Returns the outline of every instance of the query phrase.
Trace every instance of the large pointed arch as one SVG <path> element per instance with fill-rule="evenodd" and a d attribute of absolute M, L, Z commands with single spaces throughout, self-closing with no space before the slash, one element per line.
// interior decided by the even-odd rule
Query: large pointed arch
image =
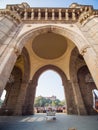
<path fill-rule="evenodd" d="M 88 48 L 89 46 L 89 44 L 82 34 L 79 32 L 79 29 L 73 26 L 73 28 L 69 27 L 65 27 L 51 24 L 49 25 L 44 25 L 46 26 L 42 25 L 40 27 L 40 25 L 34 28 L 32 28 L 29 30 L 28 30 L 22 34 L 18 37 L 17 36 L 17 41 L 16 45 L 15 49 L 16 47 L 21 53 L 21 51 L 24 46 L 26 42 L 27 41 L 31 38 L 33 39 L 37 36 L 44 33 L 50 32 L 58 34 L 63 36 L 71 40 L 77 47 L 81 54 L 81 52 L 82 52 L 84 48 Z"/>
<path fill-rule="evenodd" d="M 2 115 L 6 114 L 5 115 L 9 114 L 10 115 L 20 115 L 22 114 L 23 106 L 25 100 L 25 96 L 27 87 L 29 81 L 30 75 L 30 62 L 28 52 L 26 49 L 27 48 L 23 48 L 21 55 L 19 55 L 15 64 L 13 67 L 10 78 L 12 75 L 13 77 L 13 82 L 9 83 L 8 81 L 7 84 L 5 87 L 5 88 L 7 91 L 7 95 L 1 110 L 0 109 L 0 114 Z M 5 111 L 7 108 L 7 112 Z M 14 96 L 13 97 L 13 98 L 10 97 Z M 20 101 L 21 99 L 21 103 Z"/>
<path fill-rule="evenodd" d="M 75 100 L 77 104 L 77 108 L 79 108 L 80 113 L 89 114 L 89 115 L 97 113 L 95 112 L 94 111 L 92 107 L 93 106 L 92 101 L 93 100 L 92 93 L 92 89 L 96 88 L 96 86 L 93 80 L 93 82 L 89 82 L 87 81 L 86 83 L 86 78 L 87 74 L 92 77 L 88 68 L 85 61 L 84 62 L 83 56 L 79 54 L 79 52 L 77 48 L 74 48 L 71 53 L 70 62 L 70 76 L 71 80 L 74 93 L 75 96 L 76 94 L 75 98 L 76 96 Z"/>
<path fill-rule="evenodd" d="M 44 71 L 48 70 L 52 70 L 58 73 L 60 76 L 62 80 L 62 86 L 64 86 L 64 91 L 66 99 L 67 107 L 67 113 L 70 114 L 77 114 L 77 109 L 75 109 L 75 102 L 73 92 L 72 86 L 70 82 L 67 78 L 65 74 L 61 69 L 56 66 L 52 65 L 46 65 L 42 67 L 38 70 L 37 70 L 32 79 L 28 88 L 26 100 L 25 105 L 25 110 L 24 114 L 34 114 L 33 110 L 32 112 L 33 108 L 34 102 L 35 97 L 36 89 L 38 82 L 39 77 Z"/>

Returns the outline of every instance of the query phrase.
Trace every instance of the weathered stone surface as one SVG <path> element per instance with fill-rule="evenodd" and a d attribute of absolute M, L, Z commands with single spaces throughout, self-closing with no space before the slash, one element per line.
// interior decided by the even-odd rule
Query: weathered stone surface
<path fill-rule="evenodd" d="M 36 90 L 37 85 L 40 74 L 47 70 L 51 69 L 55 71 L 60 75 L 62 80 L 62 84 L 64 87 L 64 91 L 66 96 L 67 108 L 67 114 L 76 114 L 81 115 L 90 114 L 94 114 L 94 111 L 91 109 L 92 105 L 91 99 L 92 100 L 91 92 L 93 88 L 98 88 L 98 47 L 98 11 L 96 11 L 90 6 L 82 6 L 77 4 L 65 9 L 59 8 L 55 9 L 51 8 L 47 9 L 42 8 L 38 8 L 34 9 L 27 5 L 19 4 L 21 5 L 8 5 L 6 9 L 0 11 L 0 95 L 5 88 L 7 92 L 6 99 L 3 105 L 1 110 L 1 114 L 15 115 L 28 114 L 34 114 L 34 102 Z M 41 43 L 40 49 L 45 47 L 46 45 L 47 51 L 47 56 L 51 53 L 47 47 L 47 40 L 49 39 L 44 36 L 44 34 L 51 34 L 49 33 L 61 36 L 65 38 L 66 47 L 65 52 L 61 55 L 55 58 L 48 59 L 35 54 L 33 46 L 33 42 L 36 37 L 39 39 L 39 36 L 43 34 L 43 38 L 43 39 L 40 39 L 39 46 Z M 59 39 L 59 41 L 52 45 L 52 51 L 55 51 L 56 55 L 59 55 L 61 49 L 55 50 L 55 48 L 63 41 Z M 94 84 L 89 83 L 85 83 L 85 80 L 81 77 L 85 77 L 89 72 L 93 80 Z M 13 87 L 11 89 L 11 84 L 7 84 L 14 72 L 14 77 L 16 77 L 13 83 Z M 42 40 L 45 38 L 45 43 L 42 48 Z M 83 71 L 78 71 L 85 66 L 87 68 Z M 37 49 L 39 49 L 38 45 L 36 40 L 35 47 Z M 64 48 L 60 46 L 62 51 Z M 7 109 L 7 113 L 3 112 Z M 81 88 L 85 86 L 85 89 Z M 45 51 L 43 54 L 46 55 Z M 16 71 L 13 69 L 17 68 Z M 25 5 L 25 9 L 23 8 Z M 41 50 L 37 50 L 38 52 Z"/>

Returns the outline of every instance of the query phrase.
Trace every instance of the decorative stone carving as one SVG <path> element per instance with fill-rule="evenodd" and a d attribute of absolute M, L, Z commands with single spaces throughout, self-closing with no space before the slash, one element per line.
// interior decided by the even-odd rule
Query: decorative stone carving
<path fill-rule="evenodd" d="M 50 21 L 55 22 L 56 20 L 56 24 L 60 19 L 60 22 L 64 22 L 64 20 L 67 22 L 77 22 L 77 21 L 81 24 L 83 24 L 85 20 L 86 20 L 91 16 L 98 15 L 98 10 L 95 10 L 91 7 L 93 6 L 86 5 L 82 6 L 84 5 L 78 5 L 77 3 L 73 3 L 69 8 L 63 8 L 63 12 L 62 13 L 62 9 L 58 9 L 52 8 L 53 9 L 47 8 L 48 9 L 40 8 L 32 8 L 26 3 L 21 3 L 23 4 L 12 5 L 8 5 L 7 8 L 8 9 L 0 10 L 0 15 L 11 14 L 12 17 L 16 19 L 20 19 L 18 18 L 16 18 L 16 16 L 21 17 L 19 18 L 24 22 L 28 20 L 32 22 L 34 21 L 35 23 L 35 19 L 37 23 L 38 22 L 40 22 L 40 20 L 48 20 L 48 22 Z M 50 11 L 51 10 L 52 12 L 52 19 L 49 18 L 48 14 Z M 36 15 L 36 9 L 38 12 L 38 16 L 36 16 L 36 18 L 33 17 Z M 43 13 L 43 9 L 45 14 L 44 17 L 40 15 L 42 14 L 40 13 Z M 58 17 L 55 16 L 55 13 L 58 13 Z M 13 16 L 13 12 L 16 13 L 17 15 L 15 16 L 15 14 Z M 28 14 L 32 14 L 29 16 L 28 18 Z M 65 20 L 64 18 L 65 16 Z M 36 20 L 36 19 L 37 19 L 39 20 Z"/>
<path fill-rule="evenodd" d="M 80 49 L 80 54 L 83 55 L 86 53 L 88 47 L 89 48 L 91 47 L 88 45 L 84 45 L 86 46 L 82 47 L 81 51 Z"/>

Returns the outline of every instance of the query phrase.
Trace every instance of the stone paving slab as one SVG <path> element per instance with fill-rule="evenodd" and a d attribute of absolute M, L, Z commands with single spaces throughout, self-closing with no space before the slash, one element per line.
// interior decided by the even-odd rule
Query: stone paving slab
<path fill-rule="evenodd" d="M 1 116 L 0 119 L 0 130 L 68 130 L 70 128 L 76 128 L 76 130 L 98 130 L 98 115 L 96 116 L 80 116 L 70 115 L 60 114 L 56 114 L 56 118 L 58 119 L 54 120 L 50 119 L 51 120 L 46 121 L 46 115 L 44 114 L 37 114 L 33 116 L 5 116 Z"/>

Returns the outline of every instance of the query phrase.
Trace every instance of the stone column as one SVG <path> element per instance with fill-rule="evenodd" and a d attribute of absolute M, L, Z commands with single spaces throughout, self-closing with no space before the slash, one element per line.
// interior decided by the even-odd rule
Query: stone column
<path fill-rule="evenodd" d="M 39 8 L 38 10 L 38 20 L 42 19 L 41 18 L 41 13 Z"/>
<path fill-rule="evenodd" d="M 68 8 L 67 10 L 66 8 L 65 16 L 65 20 L 69 20 Z"/>
<path fill-rule="evenodd" d="M 87 112 L 84 104 L 80 90 L 79 85 L 77 81 L 73 81 L 72 85 L 73 87 L 74 95 L 76 107 L 78 115 L 87 115 Z"/>
<path fill-rule="evenodd" d="M 65 98 L 66 96 L 65 100 L 66 98 L 67 110 L 67 114 L 78 114 L 77 106 L 76 105 L 75 101 L 74 94 L 71 81 L 67 81 L 67 85 L 68 86 L 64 88 L 65 92 Z M 66 85 L 66 84 L 64 85 L 65 87 Z"/>
<path fill-rule="evenodd" d="M 61 20 L 61 9 L 59 9 L 59 20 Z"/>
<path fill-rule="evenodd" d="M 49 19 L 48 18 L 48 13 L 46 8 L 45 10 L 45 20 Z"/>
<path fill-rule="evenodd" d="M 32 83 L 32 81 L 30 81 L 28 86 L 26 94 L 26 98 L 23 109 L 23 114 L 26 115 L 30 115 L 34 114 L 34 101 L 35 97 L 36 87 L 37 85 Z"/>
<path fill-rule="evenodd" d="M 81 50 L 81 54 L 82 54 L 87 65 L 92 76 L 94 81 L 95 81 L 96 86 L 98 89 L 98 61 L 97 56 L 93 49 L 94 48 L 89 47 L 85 47 Z"/>
<path fill-rule="evenodd" d="M 6 49 L 5 53 L 1 56 L 0 61 L 0 97 L 2 93 L 7 82 L 9 77 L 10 77 L 11 72 L 13 68 L 17 58 L 17 56 L 16 52 L 14 48 L 10 48 Z"/>
<path fill-rule="evenodd" d="M 31 20 L 35 19 L 34 18 L 34 9 L 32 9 L 31 16 Z"/>
<path fill-rule="evenodd" d="M 52 9 L 52 20 L 54 20 L 54 9 Z"/>
<path fill-rule="evenodd" d="M 26 91 L 28 84 L 28 82 L 27 84 L 24 80 L 24 82 L 22 82 L 19 94 L 17 101 L 16 106 L 14 113 L 14 115 L 22 115 L 23 106 L 25 101 L 26 95 Z"/>
<path fill-rule="evenodd" d="M 75 11 L 76 10 L 72 10 L 72 20 L 76 20 Z"/>
<path fill-rule="evenodd" d="M 24 19 L 25 21 L 27 18 L 27 10 L 25 8 Z"/>

